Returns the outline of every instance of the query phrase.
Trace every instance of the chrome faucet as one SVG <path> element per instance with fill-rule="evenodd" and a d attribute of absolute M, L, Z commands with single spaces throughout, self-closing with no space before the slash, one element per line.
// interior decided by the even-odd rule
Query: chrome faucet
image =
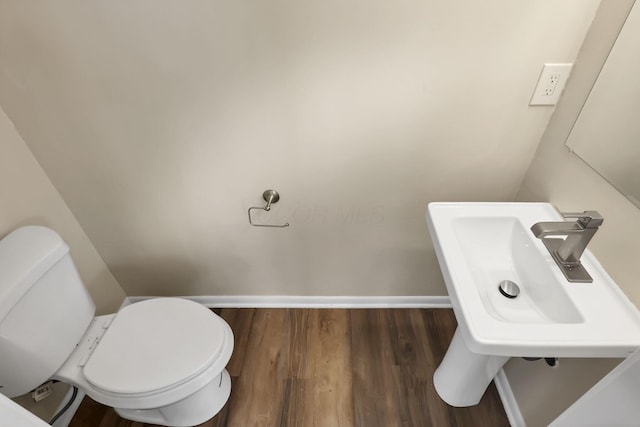
<path fill-rule="evenodd" d="M 535 237 L 541 239 L 543 243 L 569 282 L 592 282 L 593 280 L 581 264 L 580 259 L 585 249 L 603 221 L 602 215 L 595 211 L 585 211 L 581 213 L 563 213 L 564 218 L 575 218 L 577 221 L 540 222 L 533 225 L 531 229 Z M 567 236 L 563 238 L 555 238 L 549 236 Z"/>

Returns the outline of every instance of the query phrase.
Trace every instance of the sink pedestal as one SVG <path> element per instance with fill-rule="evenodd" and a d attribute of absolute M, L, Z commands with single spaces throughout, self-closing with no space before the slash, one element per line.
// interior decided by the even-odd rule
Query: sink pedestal
<path fill-rule="evenodd" d="M 498 372 L 510 358 L 506 356 L 496 356 L 472 353 L 464 342 L 459 326 L 455 332 L 451 343 L 443 360 L 435 372 L 433 380 L 435 388 L 439 396 L 448 404 L 455 407 L 466 407 L 478 404 L 488 386 Z"/>

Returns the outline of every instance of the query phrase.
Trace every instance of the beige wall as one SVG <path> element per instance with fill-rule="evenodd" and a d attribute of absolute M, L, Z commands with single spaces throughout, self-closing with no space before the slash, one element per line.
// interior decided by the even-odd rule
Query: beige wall
<path fill-rule="evenodd" d="M 96 304 L 99 313 L 114 311 L 119 307 L 125 295 L 59 194 L 55 189 L 1 108 L 0 109 L 0 206 L 0 238 L 16 228 L 25 225 L 42 225 L 50 227 L 59 232 L 71 248 L 72 255 L 83 279 Z M 37 405 L 27 396 L 16 400 L 43 419 L 50 417 L 66 392 L 66 387 L 56 386 L 54 396 Z"/>
<path fill-rule="evenodd" d="M 576 156 L 569 153 L 564 144 L 573 124 L 632 5 L 634 0 L 603 0 L 593 24 L 585 40 L 563 98 L 556 110 L 542 139 L 539 149 L 527 173 L 517 199 L 524 201 L 549 201 L 562 211 L 597 210 L 604 216 L 605 222 L 590 244 L 590 248 L 623 290 L 636 305 L 640 307 L 640 296 L 638 258 L 640 251 L 640 210 Z M 541 362 L 532 363 L 513 358 L 505 369 L 528 427 L 545 426 L 585 392 L 620 361 L 616 359 L 571 359 L 561 360 L 559 367 L 551 369 Z M 629 60 L 636 56 L 638 52 L 629 52 Z"/>
<path fill-rule="evenodd" d="M 51 183 L 34 157 L 2 109 L 0 107 L 0 205 L 0 238 L 22 225 L 44 225 L 57 231 L 70 246 L 72 256 L 83 279 L 95 303 L 99 315 L 117 310 L 125 296 L 122 290 L 63 200 Z"/>
<path fill-rule="evenodd" d="M 0 3 L 0 101 L 127 294 L 443 295 L 445 291 L 424 221 L 426 202 L 440 200 L 513 200 L 550 116 L 551 108 L 527 106 L 543 62 L 573 62 L 599 1 L 411 1 L 250 1 L 60 2 L 7 0 Z M 251 228 L 247 222 L 246 208 L 260 204 L 263 189 L 276 188 L 283 198 L 266 220 L 291 222 L 289 229 Z"/>

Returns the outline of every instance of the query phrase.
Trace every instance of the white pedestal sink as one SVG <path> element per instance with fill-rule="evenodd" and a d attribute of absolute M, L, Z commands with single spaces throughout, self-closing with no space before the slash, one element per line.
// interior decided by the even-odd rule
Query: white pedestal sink
<path fill-rule="evenodd" d="M 594 279 L 592 283 L 568 283 L 541 241 L 533 236 L 529 227 L 538 222 L 564 220 L 560 213 L 549 203 L 430 203 L 426 216 L 434 246 L 458 323 L 454 337 L 445 357 L 434 376 L 434 385 L 441 398 L 453 406 L 469 406 L 477 404 L 495 375 L 510 357 L 625 357 L 640 347 L 640 314 L 602 267 L 590 251 L 586 249 L 581 262 Z M 509 280 L 519 285 L 520 293 L 515 299 L 506 298 L 499 292 L 498 285 L 502 280 Z"/>

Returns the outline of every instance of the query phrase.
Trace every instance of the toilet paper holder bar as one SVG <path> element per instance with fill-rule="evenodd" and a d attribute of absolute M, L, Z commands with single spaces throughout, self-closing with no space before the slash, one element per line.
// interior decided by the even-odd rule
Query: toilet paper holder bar
<path fill-rule="evenodd" d="M 272 204 L 278 202 L 280 198 L 279 193 L 275 190 L 265 190 L 263 193 L 263 198 L 266 202 L 266 206 L 262 207 L 249 207 L 248 212 L 248 216 L 250 225 L 258 227 L 273 227 L 282 228 L 290 226 L 288 222 L 284 224 L 280 225 L 266 224 L 256 224 L 252 221 L 251 212 L 253 210 L 260 209 L 258 210 L 270 211 Z"/>

